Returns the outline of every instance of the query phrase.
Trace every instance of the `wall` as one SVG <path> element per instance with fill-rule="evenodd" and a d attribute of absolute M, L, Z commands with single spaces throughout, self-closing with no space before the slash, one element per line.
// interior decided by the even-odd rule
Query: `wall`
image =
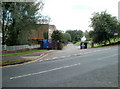
<path fill-rule="evenodd" d="M 40 45 L 30 45 L 32 46 L 28 45 L 24 45 L 14 46 L 9 46 L 3 45 L 5 46 L 0 46 L 0 51 L 1 49 L 4 50 L 11 51 L 15 50 L 19 50 L 28 48 L 29 49 L 40 48 Z"/>

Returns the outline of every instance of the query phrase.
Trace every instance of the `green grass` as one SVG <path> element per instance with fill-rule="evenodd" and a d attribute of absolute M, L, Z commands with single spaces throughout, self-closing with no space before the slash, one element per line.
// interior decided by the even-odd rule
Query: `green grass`
<path fill-rule="evenodd" d="M 78 42 L 73 45 L 77 46 L 80 46 L 81 41 Z M 91 48 L 91 46 L 88 42 L 87 47 L 87 48 Z"/>
<path fill-rule="evenodd" d="M 12 53 L 4 54 L 0 55 L 1 56 L 10 56 L 19 55 L 23 55 L 33 53 L 37 52 L 46 51 L 46 49 L 42 49 L 44 50 L 32 50 L 23 52 L 17 53 Z"/>
<path fill-rule="evenodd" d="M 22 62 L 26 61 L 24 60 L 26 59 L 21 59 L 19 60 L 10 60 L 4 61 L 0 61 L 0 65 L 4 65 L 17 63 Z"/>
<path fill-rule="evenodd" d="M 80 46 L 80 41 L 74 44 L 76 46 Z"/>
<path fill-rule="evenodd" d="M 114 42 L 120 41 L 120 38 L 118 38 L 114 40 L 114 39 L 109 40 L 112 42 L 110 43 L 116 43 Z M 81 41 L 79 41 L 74 44 L 76 46 L 80 46 Z M 96 43 L 95 42 L 94 47 L 101 47 Z M 90 48 L 91 48 L 91 46 L 88 42 L 87 47 Z M 105 43 L 108 44 L 109 44 L 109 42 Z M 103 45 L 105 44 L 100 44 Z"/>

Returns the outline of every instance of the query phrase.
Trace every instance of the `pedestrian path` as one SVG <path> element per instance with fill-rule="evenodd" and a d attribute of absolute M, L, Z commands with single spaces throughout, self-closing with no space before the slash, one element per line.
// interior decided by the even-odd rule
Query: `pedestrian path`
<path fill-rule="evenodd" d="M 2 56 L 2 60 L 0 61 L 4 61 L 15 60 L 19 60 L 23 59 L 28 60 L 33 60 L 38 58 L 43 54 L 45 54 L 50 52 L 52 51 L 43 51 L 41 52 L 37 52 L 24 55 L 20 55 L 8 56 Z"/>

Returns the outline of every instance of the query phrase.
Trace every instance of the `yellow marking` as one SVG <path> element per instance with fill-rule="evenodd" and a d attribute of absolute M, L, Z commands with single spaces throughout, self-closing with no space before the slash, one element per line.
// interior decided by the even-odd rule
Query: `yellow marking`
<path fill-rule="evenodd" d="M 44 54 L 46 55 L 39 56 L 41 57 L 35 60 L 31 60 L 31 61 L 20 64 L 13 65 L 1 66 L 0 67 L 0 68 L 11 67 L 23 65 L 31 63 L 38 61 L 48 55 L 49 54 Z"/>

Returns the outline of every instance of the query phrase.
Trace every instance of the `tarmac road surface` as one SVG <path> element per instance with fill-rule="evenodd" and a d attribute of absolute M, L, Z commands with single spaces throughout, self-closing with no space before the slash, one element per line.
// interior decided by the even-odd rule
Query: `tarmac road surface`
<path fill-rule="evenodd" d="M 24 65 L 2 68 L 2 74 L 3 78 L 2 85 L 4 87 L 118 87 L 118 47 L 103 47 L 101 48 L 97 48 L 93 50 L 95 51 L 88 51 L 91 49 L 86 50 L 84 53 L 84 54 L 65 57 L 61 58 L 61 56 L 58 56 L 58 60 L 40 61 Z M 53 57 L 53 56 L 49 56 L 45 58 L 47 59 L 48 57 L 49 59 Z M 55 56 L 59 55 L 58 54 L 56 51 L 56 55 L 54 51 L 54 56 Z M 70 54 L 66 54 L 66 56 L 68 55 Z"/>

